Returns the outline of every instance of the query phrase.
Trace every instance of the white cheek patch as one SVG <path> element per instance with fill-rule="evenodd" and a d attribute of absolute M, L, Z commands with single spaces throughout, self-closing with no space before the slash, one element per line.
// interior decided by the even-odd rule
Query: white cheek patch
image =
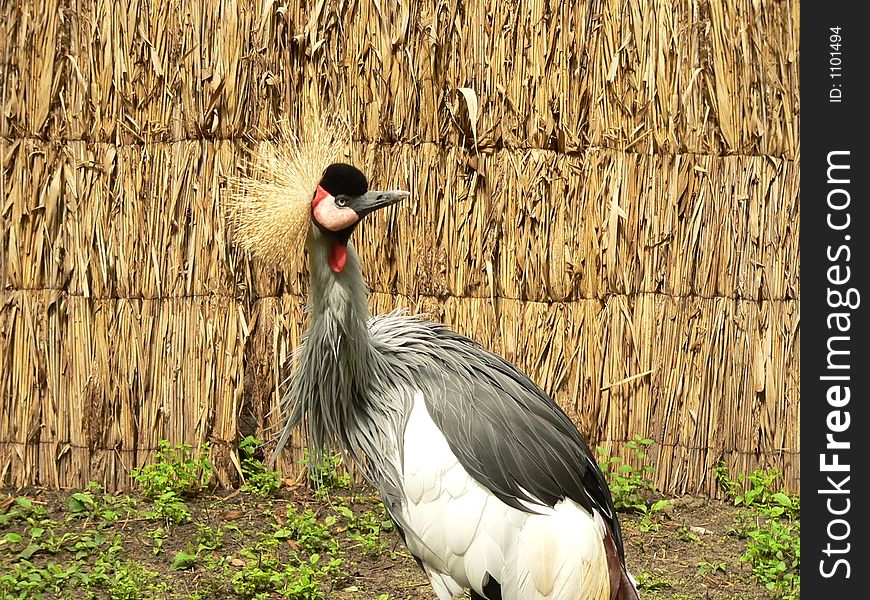
<path fill-rule="evenodd" d="M 359 219 L 355 211 L 347 207 L 339 207 L 335 205 L 334 199 L 331 195 L 327 195 L 316 202 L 313 207 L 313 215 L 318 224 L 325 229 L 335 232 L 341 231 L 355 224 Z"/>

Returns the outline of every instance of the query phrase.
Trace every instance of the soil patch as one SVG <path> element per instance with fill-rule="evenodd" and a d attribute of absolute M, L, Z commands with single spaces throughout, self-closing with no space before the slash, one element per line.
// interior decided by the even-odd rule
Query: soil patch
<path fill-rule="evenodd" d="M 281 576 L 283 565 L 309 561 L 315 555 L 312 571 L 324 598 L 339 600 L 436 600 L 425 576 L 386 521 L 382 506 L 370 490 L 357 488 L 323 495 L 304 487 L 284 488 L 271 499 L 241 492 L 213 495 L 201 494 L 184 502 L 190 513 L 189 521 L 173 526 L 147 515 L 154 502 L 137 496 L 92 495 L 97 505 L 116 513 L 71 516 L 71 492 L 37 489 L 0 491 L 0 541 L 0 577 L 9 577 L 29 565 L 37 572 L 48 571 L 50 562 L 63 569 L 73 566 L 76 572 L 56 582 L 55 589 L 35 589 L 30 595 L 0 591 L 0 598 L 155 598 L 199 600 L 249 597 L 264 598 L 288 597 L 286 592 L 269 591 L 268 582 L 256 579 Z M 749 567 L 741 558 L 747 543 L 732 531 L 740 513 L 734 506 L 718 501 L 688 497 L 675 499 L 652 529 L 637 515 L 621 514 L 629 568 L 640 583 L 643 599 L 714 600 L 768 600 L 778 597 L 751 581 Z M 327 568 L 333 558 L 341 561 L 334 569 Z M 131 573 L 129 582 L 119 579 Z M 318 568 L 329 575 L 317 575 Z"/>

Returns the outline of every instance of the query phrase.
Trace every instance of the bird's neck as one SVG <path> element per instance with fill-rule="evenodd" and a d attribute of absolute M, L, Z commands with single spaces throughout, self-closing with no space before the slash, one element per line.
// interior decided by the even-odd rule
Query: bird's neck
<path fill-rule="evenodd" d="M 380 486 L 383 493 L 394 494 L 399 485 L 399 470 L 395 461 L 399 453 L 397 437 L 403 412 L 397 404 L 403 401 L 401 395 L 377 395 L 376 389 L 385 379 L 382 359 L 368 329 L 369 313 L 366 288 L 355 249 L 348 244 L 341 268 L 336 271 L 337 262 L 329 239 L 320 238 L 309 244 L 310 285 L 308 303 L 311 319 L 294 378 L 290 397 L 298 400 L 282 436 L 285 442 L 292 427 L 306 415 L 308 438 L 314 450 L 325 451 L 336 441 L 356 462 L 370 482 Z"/>
<path fill-rule="evenodd" d="M 320 406 L 325 410 L 347 410 L 360 408 L 357 403 L 367 395 L 373 353 L 370 333 L 368 328 L 369 312 L 367 298 L 368 294 L 355 249 L 347 243 L 341 269 L 336 270 L 333 244 L 329 238 L 321 238 L 309 246 L 310 284 L 308 306 L 311 318 L 302 353 L 303 367 L 308 374 L 317 374 L 316 390 Z"/>
<path fill-rule="evenodd" d="M 308 302 L 308 310 L 312 313 L 311 335 L 317 334 L 327 341 L 354 346 L 358 344 L 369 345 L 367 322 L 370 316 L 367 301 L 368 291 L 362 275 L 358 257 L 354 248 L 348 242 L 342 267 L 338 272 L 333 268 L 331 256 L 334 250 L 329 240 L 323 240 L 309 247 L 310 259 L 310 286 Z M 347 354 L 348 347 L 337 346 L 336 350 L 342 349 L 341 354 Z"/>
<path fill-rule="evenodd" d="M 309 244 L 310 284 L 307 309 L 312 315 L 300 356 L 300 363 L 295 371 L 292 395 L 300 400 L 289 422 L 294 425 L 305 413 L 308 418 L 309 438 L 316 449 L 325 450 L 335 439 L 345 448 L 355 447 L 352 436 L 360 415 L 365 409 L 361 406 L 367 390 L 372 349 L 367 323 L 368 319 L 367 292 L 356 253 L 352 246 L 347 245 L 343 266 L 337 273 L 330 262 L 332 248 L 329 240 L 320 238 Z"/>

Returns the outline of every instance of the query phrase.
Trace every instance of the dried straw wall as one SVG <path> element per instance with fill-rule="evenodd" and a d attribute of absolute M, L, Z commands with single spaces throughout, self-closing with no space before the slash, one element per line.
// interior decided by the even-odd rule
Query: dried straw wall
<path fill-rule="evenodd" d="M 769 465 L 784 470 L 788 487 L 799 490 L 799 2 L 750 1 L 428 2 L 137 0 L 8 0 L 0 9 L 0 484 L 78 486 L 95 479 L 111 487 L 127 486 L 130 469 L 150 460 L 159 439 L 195 444 L 210 440 L 217 472 L 225 485 L 235 482 L 237 436 L 271 432 L 284 362 L 301 337 L 306 276 L 301 267 L 278 275 L 245 258 L 229 242 L 220 207 L 225 178 L 241 165 L 257 139 L 273 137 L 279 118 L 295 124 L 315 101 L 349 121 L 355 136 L 347 154 L 378 183 L 413 190 L 413 202 L 376 216 L 357 233 L 375 311 L 404 306 L 427 311 L 521 365 L 566 408 L 593 441 L 616 453 L 635 435 L 652 437 L 657 484 L 663 491 L 717 493 L 711 469 L 721 457 L 738 472 Z"/>

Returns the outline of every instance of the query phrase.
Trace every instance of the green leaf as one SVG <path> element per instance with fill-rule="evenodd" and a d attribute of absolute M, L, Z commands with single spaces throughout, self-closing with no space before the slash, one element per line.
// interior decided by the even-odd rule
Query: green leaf
<path fill-rule="evenodd" d="M 14 532 L 10 532 L 4 535 L 4 539 L 6 542 L 13 543 L 20 543 L 24 540 L 20 534 Z"/>
<path fill-rule="evenodd" d="M 33 510 L 33 505 L 31 501 L 27 498 L 23 497 L 19 497 L 15 499 L 16 503 L 23 508 L 29 511 Z"/>
<path fill-rule="evenodd" d="M 71 495 L 71 499 L 74 499 L 83 505 L 90 506 L 94 505 L 94 500 L 92 495 L 87 493 L 78 492 Z"/>
<path fill-rule="evenodd" d="M 183 550 L 176 553 L 171 564 L 172 569 L 179 570 L 187 569 L 195 565 L 197 559 L 197 555 Z"/>
<path fill-rule="evenodd" d="M 783 492 L 778 492 L 771 495 L 771 499 L 781 505 L 790 508 L 794 505 L 793 504 L 791 498 Z"/>
<path fill-rule="evenodd" d="M 39 545 L 34 543 L 31 543 L 23 550 L 19 553 L 18 557 L 26 560 L 31 558 L 33 554 L 43 548 Z"/>

